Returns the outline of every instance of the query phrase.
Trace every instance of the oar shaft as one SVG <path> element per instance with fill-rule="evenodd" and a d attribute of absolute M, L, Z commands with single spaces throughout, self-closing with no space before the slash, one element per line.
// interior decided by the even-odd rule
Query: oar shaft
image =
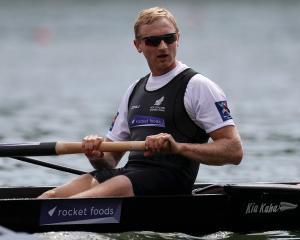
<path fill-rule="evenodd" d="M 0 144 L 0 157 L 4 157 L 23 156 L 43 156 L 56 155 L 55 149 L 56 143 L 57 142 L 41 142 L 43 143 L 37 142 L 30 142 L 26 143 L 10 143 Z"/>
<path fill-rule="evenodd" d="M 87 173 L 85 172 L 80 170 L 74 169 L 67 167 L 59 165 L 49 163 L 26 157 L 22 157 L 21 156 L 17 157 L 11 157 L 11 158 L 25 162 L 41 166 L 57 170 L 61 171 L 75 174 L 80 175 Z"/>
<path fill-rule="evenodd" d="M 103 152 L 116 152 L 135 151 L 144 151 L 145 149 L 145 142 L 143 141 L 125 141 L 121 142 L 102 142 L 99 150 Z M 83 153 L 82 147 L 82 143 L 80 142 L 56 142 L 55 150 L 57 155 Z"/>
<path fill-rule="evenodd" d="M 28 143 L 4 144 L 0 144 L 0 157 L 26 156 L 46 156 L 53 155 L 74 154 L 83 153 L 82 144 L 81 142 L 67 142 L 59 141 L 57 142 Z M 100 151 L 107 152 L 115 152 L 136 151 L 145 151 L 145 141 L 123 141 L 121 142 L 103 142 L 100 146 Z"/>

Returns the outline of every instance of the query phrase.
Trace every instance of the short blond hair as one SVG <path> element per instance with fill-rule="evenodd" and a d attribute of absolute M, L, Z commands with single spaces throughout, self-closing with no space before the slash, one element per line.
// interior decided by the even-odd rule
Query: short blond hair
<path fill-rule="evenodd" d="M 174 26 L 176 30 L 176 32 L 179 32 L 178 26 L 177 26 L 175 18 L 172 14 L 171 12 L 164 8 L 158 7 L 153 7 L 151 8 L 145 9 L 139 12 L 137 19 L 134 26 L 134 32 L 136 40 L 139 36 L 138 34 L 140 26 L 143 25 L 148 24 L 152 24 L 152 23 L 160 18 L 165 18 L 169 20 Z"/>

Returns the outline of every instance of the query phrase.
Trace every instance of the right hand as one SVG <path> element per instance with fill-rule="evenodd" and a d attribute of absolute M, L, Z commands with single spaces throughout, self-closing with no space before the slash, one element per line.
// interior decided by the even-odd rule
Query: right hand
<path fill-rule="evenodd" d="M 92 161 L 96 160 L 101 159 L 104 157 L 104 153 L 100 151 L 99 151 L 101 143 L 105 140 L 103 138 L 97 135 L 89 135 L 85 137 L 84 137 L 82 141 L 82 147 L 83 151 L 88 158 L 88 159 Z"/>

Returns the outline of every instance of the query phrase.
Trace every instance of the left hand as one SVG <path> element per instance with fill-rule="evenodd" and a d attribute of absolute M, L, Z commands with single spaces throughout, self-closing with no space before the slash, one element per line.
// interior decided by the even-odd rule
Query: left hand
<path fill-rule="evenodd" d="M 159 133 L 161 134 L 147 136 L 145 140 L 145 144 L 146 150 L 144 153 L 144 156 L 150 156 L 154 154 L 159 152 L 177 154 L 179 151 L 179 145 L 170 134 L 164 133 Z"/>

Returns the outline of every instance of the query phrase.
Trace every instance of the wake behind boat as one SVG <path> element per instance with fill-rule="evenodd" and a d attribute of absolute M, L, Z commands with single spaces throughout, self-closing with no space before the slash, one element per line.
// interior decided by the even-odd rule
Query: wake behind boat
<path fill-rule="evenodd" d="M 292 184 L 251 183 L 253 184 L 227 184 L 223 185 L 195 184 L 193 194 L 189 195 L 109 198 L 56 199 L 36 199 L 36 197 L 50 187 L 34 187 L 0 188 L 0 224 L 15 231 L 28 232 L 63 231 L 86 231 L 104 233 L 135 231 L 176 232 L 180 232 L 192 235 L 201 235 L 221 231 L 245 232 L 300 229 L 300 222 L 296 220 L 300 215 L 300 188 Z"/>

